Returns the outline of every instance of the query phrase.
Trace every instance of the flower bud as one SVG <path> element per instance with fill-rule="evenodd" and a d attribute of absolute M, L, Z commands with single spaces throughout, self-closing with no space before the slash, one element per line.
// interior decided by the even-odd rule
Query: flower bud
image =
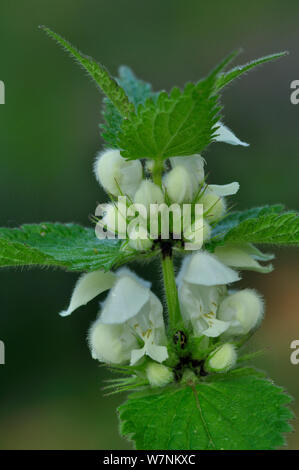
<path fill-rule="evenodd" d="M 122 195 L 126 195 L 133 197 L 142 179 L 142 165 L 139 160 L 127 161 L 122 157 L 119 150 L 115 149 L 110 149 L 99 155 L 95 162 L 94 171 L 96 178 L 106 191 L 115 196 Z"/>
<path fill-rule="evenodd" d="M 236 363 L 237 358 L 237 354 L 234 345 L 226 343 L 221 346 L 211 353 L 206 362 L 205 365 L 206 370 L 210 372 L 224 372 L 230 370 Z"/>
<path fill-rule="evenodd" d="M 164 386 L 168 384 L 174 380 L 173 372 L 167 367 L 161 364 L 155 363 L 156 362 L 152 362 L 147 366 L 146 370 L 146 374 L 149 382 L 152 387 L 160 387 Z"/>
<path fill-rule="evenodd" d="M 220 304 L 217 316 L 220 320 L 230 322 L 230 326 L 228 328 L 223 334 L 223 336 L 233 336 L 244 335 L 257 326 L 263 315 L 263 302 L 259 295 L 253 290 L 247 288 L 226 297 Z"/>
<path fill-rule="evenodd" d="M 191 227 L 187 228 L 184 232 L 184 237 L 188 243 L 191 243 L 198 244 L 198 239 L 199 241 L 202 236 L 202 241 L 203 243 L 210 239 L 211 232 L 211 228 L 208 222 L 204 219 L 201 220 L 196 222 L 192 223 Z"/>
<path fill-rule="evenodd" d="M 113 233 L 117 233 L 122 239 L 126 237 L 127 224 L 126 215 L 126 210 L 127 210 L 125 202 L 117 202 L 115 203 L 107 204 L 105 207 L 105 211 L 104 215 L 101 220 L 102 225 L 109 231 Z"/>
<path fill-rule="evenodd" d="M 224 198 L 220 197 L 214 192 L 207 189 L 204 193 L 199 202 L 203 204 L 203 208 L 205 216 L 209 222 L 213 222 L 218 220 L 225 214 L 226 206 Z"/>
<path fill-rule="evenodd" d="M 164 196 L 162 191 L 160 187 L 151 181 L 149 180 L 143 180 L 140 185 L 135 194 L 134 201 L 135 203 L 144 205 L 148 212 L 151 204 L 162 204 L 164 201 Z"/>
<path fill-rule="evenodd" d="M 171 157 L 170 160 L 172 168 L 174 168 L 179 165 L 180 166 L 184 166 L 189 173 L 190 177 L 194 179 L 193 183 L 197 186 L 203 182 L 205 178 L 204 169 L 205 159 L 198 154 L 195 155 L 178 157 Z"/>
<path fill-rule="evenodd" d="M 114 364 L 121 364 L 129 361 L 131 354 L 131 350 L 138 347 L 138 342 L 134 335 L 126 330 L 123 324 L 107 324 L 103 323 L 99 320 L 96 320 L 89 331 L 88 340 L 91 352 L 93 358 L 103 362 Z"/>
<path fill-rule="evenodd" d="M 147 229 L 141 225 L 138 225 L 138 227 L 135 227 L 130 230 L 129 231 L 128 236 L 129 234 L 129 243 L 128 241 L 129 246 L 136 250 L 141 251 L 145 251 L 151 249 L 153 242 L 149 237 L 149 235 Z"/>
<path fill-rule="evenodd" d="M 193 180 L 190 174 L 184 166 L 176 165 L 170 172 L 166 174 L 164 181 L 165 188 L 168 195 L 172 202 L 176 202 L 180 204 L 184 202 L 191 202 L 195 194 L 196 187 L 193 183 Z"/>

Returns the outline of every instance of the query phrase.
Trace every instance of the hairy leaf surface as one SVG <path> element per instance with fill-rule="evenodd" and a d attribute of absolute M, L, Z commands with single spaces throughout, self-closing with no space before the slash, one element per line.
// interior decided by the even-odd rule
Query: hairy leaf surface
<path fill-rule="evenodd" d="M 284 444 L 283 434 L 291 430 L 288 421 L 292 418 L 292 414 L 286 406 L 292 399 L 280 388 L 276 386 L 263 375 L 253 369 L 246 368 L 235 370 L 229 373 L 214 375 L 200 383 L 181 386 L 171 386 L 155 393 L 133 394 L 119 409 L 122 434 L 134 441 L 137 449 L 152 450 L 208 450 L 212 449 L 239 450 L 274 449 Z"/>
<path fill-rule="evenodd" d="M 93 271 L 99 269 L 108 270 L 133 260 L 136 256 L 133 252 L 129 254 L 120 251 L 121 241 L 109 239 L 99 240 L 96 236 L 93 228 L 85 228 L 74 224 L 45 223 L 34 225 L 24 225 L 20 228 L 0 228 L 0 267 L 11 266 L 31 266 L 35 265 L 44 266 L 53 266 L 62 267 L 72 271 Z M 141 252 L 137 252 L 139 256 Z"/>

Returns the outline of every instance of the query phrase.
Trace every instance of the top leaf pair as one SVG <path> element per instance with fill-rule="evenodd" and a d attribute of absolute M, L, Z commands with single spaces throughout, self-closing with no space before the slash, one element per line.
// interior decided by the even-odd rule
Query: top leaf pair
<path fill-rule="evenodd" d="M 220 115 L 219 94 L 220 90 L 232 81 L 251 69 L 261 64 L 284 56 L 286 52 L 277 53 L 253 61 L 241 66 L 225 71 L 230 62 L 238 55 L 239 51 L 233 52 L 227 57 L 205 78 L 194 84 L 189 82 L 181 92 L 178 88 L 173 88 L 169 94 L 164 91 L 157 93 L 152 92 L 150 85 L 135 78 L 131 71 L 126 67 L 120 67 L 120 78 L 116 80 L 112 78 L 106 68 L 93 59 L 83 55 L 66 40 L 46 27 L 40 26 L 44 31 L 62 46 L 84 67 L 106 96 L 104 115 L 106 122 L 102 127 L 103 131 L 103 137 L 110 146 L 119 148 L 123 157 L 129 160 L 145 158 L 161 161 L 173 156 L 187 156 L 202 152 L 211 142 L 217 139 L 217 132 Z"/>

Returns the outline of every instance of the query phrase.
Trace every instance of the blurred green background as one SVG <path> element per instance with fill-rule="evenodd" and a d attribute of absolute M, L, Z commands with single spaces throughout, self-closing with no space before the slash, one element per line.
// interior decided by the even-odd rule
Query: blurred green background
<path fill-rule="evenodd" d="M 290 82 L 299 78 L 298 20 L 299 3 L 295 1 L 282 2 L 275 0 L 210 2 L 195 0 L 154 0 L 148 1 L 126 0 L 29 0 L 25 2 L 2 0 L 0 19 L 0 78 L 6 84 L 6 104 L 0 107 L 1 169 L 0 173 L 1 225 L 16 226 L 26 222 L 55 221 L 89 224 L 88 218 L 104 195 L 92 175 L 92 161 L 102 144 L 99 134 L 101 96 L 85 74 L 36 27 L 40 24 L 46 24 L 69 39 L 83 51 L 100 60 L 115 74 L 120 63 L 130 65 L 140 77 L 152 82 L 156 90 L 198 79 L 230 51 L 241 46 L 245 49 L 239 63 L 270 53 L 288 49 L 291 54 L 287 57 L 258 69 L 228 88 L 223 95 L 225 121 L 241 139 L 251 143 L 248 149 L 220 144 L 212 145 L 206 154 L 211 182 L 220 184 L 237 180 L 241 185 L 236 207 L 241 208 L 267 203 L 283 202 L 290 208 L 298 208 L 298 123 L 299 107 L 290 103 Z M 97 311 L 97 299 L 65 320 L 56 314 L 66 306 L 77 275 L 61 271 L 17 269 L 0 271 L 1 300 L 0 337 L 6 344 L 6 366 L 0 366 L 0 449 L 125 449 L 131 446 L 118 436 L 115 408 L 126 396 L 103 398 L 101 387 L 106 372 L 91 358 L 86 343 L 86 332 Z M 267 371 L 275 381 L 288 389 L 295 399 L 294 409 L 299 411 L 299 366 L 290 365 L 290 341 L 299 338 L 299 250 L 277 250 L 276 270 L 268 275 L 247 273 L 242 283 L 258 288 L 265 295 L 267 306 L 266 320 L 249 348 L 267 347 L 266 354 L 255 363 Z M 299 449 L 299 425 L 289 438 L 289 449 Z M 151 272 L 147 270 L 143 277 L 151 278 Z"/>

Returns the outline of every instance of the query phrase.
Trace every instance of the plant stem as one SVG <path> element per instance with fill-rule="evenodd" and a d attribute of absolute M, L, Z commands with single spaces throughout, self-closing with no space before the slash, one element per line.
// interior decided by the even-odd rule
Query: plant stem
<path fill-rule="evenodd" d="M 177 287 L 176 288 L 174 269 L 172 256 L 171 252 L 166 254 L 162 254 L 162 265 L 164 285 L 167 303 L 169 319 L 169 327 L 171 332 L 174 332 L 183 328 L 183 323 L 180 310 Z"/>
<path fill-rule="evenodd" d="M 153 182 L 159 186 L 160 187 L 162 187 L 162 180 L 163 164 L 164 163 L 159 160 L 155 160 L 152 172 Z"/>

